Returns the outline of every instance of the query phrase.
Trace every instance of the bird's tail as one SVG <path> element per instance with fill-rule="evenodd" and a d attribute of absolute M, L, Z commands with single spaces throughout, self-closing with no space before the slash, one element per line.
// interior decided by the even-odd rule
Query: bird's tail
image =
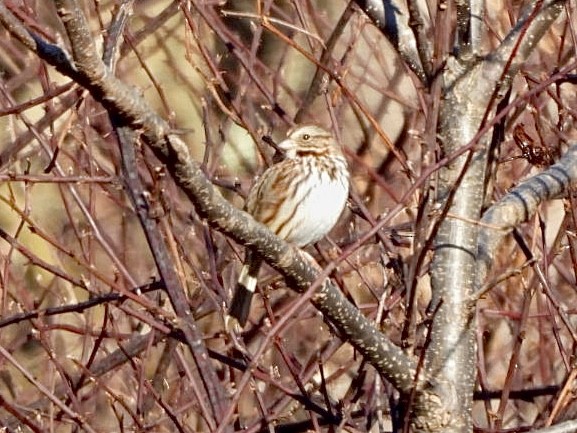
<path fill-rule="evenodd" d="M 248 249 L 246 256 L 245 263 L 241 271 L 229 309 L 227 323 L 232 319 L 237 321 L 241 328 L 245 326 L 247 321 L 253 296 L 256 288 L 258 273 L 262 263 L 262 259 Z"/>

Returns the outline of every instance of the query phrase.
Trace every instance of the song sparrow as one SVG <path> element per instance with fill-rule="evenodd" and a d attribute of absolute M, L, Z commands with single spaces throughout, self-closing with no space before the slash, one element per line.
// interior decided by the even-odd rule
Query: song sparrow
<path fill-rule="evenodd" d="M 285 153 L 282 161 L 268 168 L 251 189 L 244 208 L 258 221 L 268 226 L 276 235 L 298 247 L 316 242 L 328 233 L 336 223 L 346 203 L 349 189 L 349 175 L 345 158 L 332 135 L 320 127 L 313 125 L 303 125 L 289 131 L 285 140 L 278 144 L 278 148 Z M 241 327 L 245 326 L 248 316 L 251 302 L 256 286 L 258 272 L 262 263 L 262 258 L 252 250 L 247 249 L 244 263 L 229 311 L 229 316 L 237 320 Z"/>

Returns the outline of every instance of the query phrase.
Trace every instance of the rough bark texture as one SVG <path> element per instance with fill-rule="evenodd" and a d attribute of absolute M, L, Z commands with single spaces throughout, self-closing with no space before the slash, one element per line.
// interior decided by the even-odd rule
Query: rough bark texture
<path fill-rule="evenodd" d="M 407 1 L 407 6 L 377 1 L 354 1 L 346 5 L 327 44 L 314 45 L 324 38 L 304 29 L 307 21 L 300 2 L 294 2 L 299 25 L 286 22 L 275 2 L 258 2 L 258 14 L 223 10 L 205 2 L 182 2 L 167 8 L 167 14 L 181 13 L 197 43 L 199 20 L 222 46 L 213 59 L 207 47 L 199 43 L 197 55 L 206 60 L 204 110 L 212 97 L 214 110 L 230 124 L 242 124 L 260 144 L 262 118 L 273 124 L 293 121 L 285 104 L 296 92 L 282 81 L 283 67 L 273 72 L 258 56 L 264 32 L 292 48 L 283 55 L 302 55 L 316 73 L 304 99 L 307 107 L 291 107 L 299 120 L 315 114 L 312 105 L 321 94 L 332 119 L 349 113 L 333 109 L 343 94 L 367 131 L 357 152 L 348 151 L 356 177 L 371 177 L 397 204 L 380 210 L 381 220 L 371 214 L 364 201 L 353 195 L 351 224 L 370 228 L 347 236 L 336 258 L 319 250 L 327 265 L 322 269 L 229 202 L 221 191 L 239 191 L 235 184 L 219 191 L 211 157 L 220 165 L 223 151 L 209 117 L 205 112 L 206 143 L 186 141 L 148 102 L 139 89 L 115 76 L 109 63 L 101 60 L 97 41 L 77 0 L 55 0 L 56 11 L 67 37 L 66 43 L 52 43 L 0 1 L 0 20 L 9 34 L 83 90 L 63 98 L 62 108 L 51 111 L 52 121 L 75 105 L 82 94 L 91 94 L 89 102 L 109 115 L 122 147 L 128 188 L 156 266 L 171 303 L 171 312 L 133 291 L 138 285 L 110 247 L 108 253 L 131 289 L 126 290 L 104 271 L 91 278 L 122 294 L 66 309 L 55 309 L 4 319 L 2 327 L 72 312 L 81 313 L 92 306 L 112 302 L 133 302 L 145 312 L 121 304 L 118 310 L 149 325 L 152 330 L 93 362 L 107 331 L 107 315 L 99 335 L 85 345 L 95 348 L 81 374 L 67 375 L 62 367 L 62 382 L 51 391 L 40 383 L 1 345 L 2 355 L 79 429 L 97 431 L 84 417 L 77 392 L 92 378 L 97 380 L 130 360 L 142 387 L 132 399 L 150 398 L 131 415 L 137 428 L 149 428 L 139 417 L 155 404 L 179 432 L 193 430 L 167 402 L 172 396 L 163 394 L 162 385 L 169 364 L 192 384 L 194 400 L 182 404 L 194 407 L 196 420 L 203 429 L 219 432 L 242 426 L 239 406 L 251 396 L 252 432 L 275 424 L 289 411 L 287 399 L 311 416 L 311 424 L 297 428 L 318 429 L 320 423 L 349 427 L 348 409 L 368 403 L 389 397 L 392 412 L 407 412 L 393 418 L 393 430 L 412 428 L 416 432 L 472 432 L 473 391 L 477 374 L 475 306 L 504 237 L 536 213 L 540 204 L 567 193 L 577 177 L 577 147 L 572 146 L 558 163 L 512 189 L 482 215 L 491 172 L 488 168 L 491 133 L 498 120 L 497 106 L 519 71 L 565 5 L 564 0 L 531 2 L 520 12 L 513 28 L 482 57 L 487 29 L 482 25 L 483 1 L 444 2 L 425 14 L 417 1 Z M 420 90 L 422 136 L 418 140 L 429 163 L 416 167 L 404 151 L 413 148 L 409 130 L 396 143 L 388 138 L 354 87 L 346 84 L 348 70 L 333 68 L 340 41 L 360 7 L 391 43 L 405 64 L 395 70 L 396 77 L 409 70 L 413 86 Z M 301 296 L 283 318 L 270 313 L 253 332 L 263 338 L 257 346 L 233 340 L 252 337 L 229 335 L 215 324 L 198 324 L 206 317 L 218 316 L 227 300 L 224 268 L 234 257 L 236 243 L 255 249 Z M 328 395 L 322 355 L 304 361 L 283 346 L 282 329 L 298 325 L 290 319 L 311 302 L 330 325 L 331 338 L 326 347 L 342 338 L 356 350 L 346 364 L 337 362 L 336 377 L 362 357 L 357 388 L 335 399 Z M 348 266 L 364 285 L 369 278 L 354 266 L 364 258 L 358 250 L 374 242 L 370 264 L 392 263 L 393 252 L 404 243 L 389 225 L 403 212 L 419 215 L 402 228 L 422 226 L 413 251 L 397 261 L 410 260 L 410 278 L 396 277 L 408 286 L 389 295 L 390 284 L 384 282 L 368 299 L 379 307 L 366 314 L 365 301 L 350 285 L 348 294 L 341 291 L 343 268 Z M 162 177 L 164 168 L 180 190 L 173 202 L 186 198 L 195 206 L 187 223 L 205 236 L 189 251 L 171 239 L 157 215 L 153 216 L 149 185 L 164 190 L 154 176 Z M 416 300 L 406 293 L 416 287 L 426 263 L 433 291 L 422 338 L 402 347 L 387 336 L 387 326 L 396 331 L 399 317 L 408 323 L 406 335 L 417 340 Z M 0 238 L 34 265 L 87 292 L 91 287 L 82 276 L 70 275 L 22 247 L 19 238 L 0 227 Z M 134 359 L 165 339 L 174 339 L 163 354 L 151 387 Z M 13 417 L 5 422 L 11 429 L 20 422 L 35 431 L 44 430 L 2 397 L 1 407 Z M 184 286 L 189 277 L 176 260 L 178 255 L 194 255 L 193 281 L 203 289 L 188 297 Z M 362 159 L 374 136 L 380 136 L 378 151 L 387 154 L 378 170 Z M 32 126 L 0 158 L 4 165 L 33 137 L 43 141 Z M 57 160 L 60 140 L 45 146 L 49 168 L 64 176 Z M 225 16 L 246 18 L 252 24 L 245 29 L 223 24 Z M 85 205 L 82 209 L 99 243 L 107 243 Z M 295 383 L 275 377 L 279 358 Z M 286 394 L 269 405 L 265 384 Z M 525 293 L 522 319 L 528 317 L 534 288 Z M 572 329 L 567 312 L 550 300 L 567 329 Z M 251 84 L 257 89 L 252 106 L 241 105 Z M 193 369 L 174 341 L 187 345 Z M 4 114 L 28 109 L 11 101 Z M 233 67 L 223 73 L 222 57 L 234 58 Z M 403 174 L 394 186 L 386 185 L 394 170 Z M 312 390 L 313 366 L 320 364 L 316 389 Z M 24 210 L 19 224 L 36 227 Z M 202 165 L 191 151 L 207 149 Z M 570 422 L 542 432 L 569 431 Z M 40 399 L 29 407 L 43 411 L 47 403 Z M 215 339 L 226 354 L 208 349 Z M 410 304 L 406 310 L 394 307 L 405 297 Z M 363 374 L 376 376 L 370 386 L 363 383 Z M 373 419 L 362 408 L 356 419 Z M 43 118 L 35 126 L 41 130 L 51 123 Z M 414 212 L 412 201 L 419 190 L 418 211 Z M 143 142 L 152 152 L 134 152 Z M 70 187 L 80 207 L 84 199 Z M 294 42 L 304 37 L 313 48 Z M 397 185 L 407 188 L 397 200 Z M 381 377 L 387 381 L 386 395 L 382 390 Z M 429 249 L 433 252 L 431 263 L 425 262 Z M 127 30 L 125 36 L 132 44 L 134 35 Z M 387 101 L 375 110 L 388 111 Z M 36 326 L 40 335 L 50 327 Z M 19 174 L 26 185 L 28 171 Z M 268 371 L 260 362 L 268 356 Z M 366 427 L 363 420 L 350 428 Z M 455 32 L 456 47 L 448 28 Z M 63 379 L 74 377 L 73 386 Z M 14 174 L 2 173 L 4 181 Z M 65 247 L 59 253 L 72 255 Z M 2 97 L 9 93 L 2 85 Z"/>
<path fill-rule="evenodd" d="M 440 412 L 428 412 L 423 419 L 434 418 L 440 414 L 436 430 L 429 426 L 422 431 L 468 432 L 472 430 L 472 392 L 476 378 L 475 357 L 475 326 L 474 309 L 471 301 L 477 268 L 477 250 L 479 225 L 485 192 L 488 148 L 490 137 L 488 133 L 479 133 L 493 115 L 496 103 L 508 86 L 519 67 L 531 52 L 537 42 L 562 10 L 562 2 L 554 1 L 528 7 L 516 28 L 502 44 L 485 59 L 469 65 L 465 63 L 463 71 L 449 67 L 445 73 L 445 90 L 439 117 L 439 145 L 444 155 L 452 155 L 472 144 L 471 150 L 466 152 L 441 169 L 435 191 L 437 207 L 444 217 L 434 242 L 434 254 L 431 277 L 433 296 L 430 310 L 432 314 L 431 342 L 426 354 L 426 366 L 429 374 L 439 382 L 434 392 L 442 402 L 443 408 Z M 462 47 L 467 55 L 468 50 Z"/>

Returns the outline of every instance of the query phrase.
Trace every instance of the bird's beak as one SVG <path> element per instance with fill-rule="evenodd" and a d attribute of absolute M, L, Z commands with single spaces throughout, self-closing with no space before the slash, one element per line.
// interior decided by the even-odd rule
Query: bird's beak
<path fill-rule="evenodd" d="M 286 153 L 286 152 L 295 147 L 295 143 L 289 138 L 287 138 L 282 141 L 276 145 L 276 149 Z"/>
<path fill-rule="evenodd" d="M 273 163 L 276 163 L 284 159 L 287 151 L 291 147 L 288 139 L 286 139 L 277 144 L 273 140 L 270 136 L 263 136 L 262 139 L 265 142 L 275 149 L 275 153 L 273 157 Z"/>

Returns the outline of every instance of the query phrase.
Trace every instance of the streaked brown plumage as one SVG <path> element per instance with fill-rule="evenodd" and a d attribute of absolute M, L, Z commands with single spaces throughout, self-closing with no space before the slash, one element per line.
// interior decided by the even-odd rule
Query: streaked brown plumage
<path fill-rule="evenodd" d="M 349 189 L 349 176 L 346 161 L 332 135 L 321 127 L 314 125 L 303 125 L 292 129 L 278 146 L 285 154 L 283 160 L 267 169 L 252 188 L 246 202 L 245 209 L 258 221 L 268 226 L 276 235 L 298 247 L 302 247 L 319 240 L 329 232 L 337 221 L 346 203 Z M 251 302 L 256 286 L 258 272 L 262 263 L 261 257 L 247 248 L 245 261 L 229 311 L 230 317 L 236 319 L 241 327 L 245 326 L 248 316 Z"/>

